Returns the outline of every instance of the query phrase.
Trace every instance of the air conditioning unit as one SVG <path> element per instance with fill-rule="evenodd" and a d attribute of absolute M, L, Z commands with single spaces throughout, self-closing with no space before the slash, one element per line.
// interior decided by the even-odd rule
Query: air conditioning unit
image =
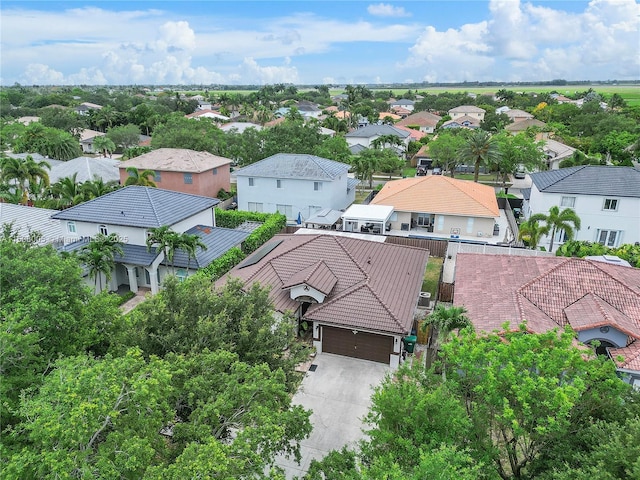
<path fill-rule="evenodd" d="M 425 307 L 429 307 L 430 304 L 431 294 L 430 292 L 420 292 L 418 302 L 418 306 Z"/>

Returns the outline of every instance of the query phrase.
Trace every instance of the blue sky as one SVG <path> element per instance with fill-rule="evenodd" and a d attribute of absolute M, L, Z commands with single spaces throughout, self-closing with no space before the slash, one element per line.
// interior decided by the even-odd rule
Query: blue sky
<path fill-rule="evenodd" d="M 640 5 L 634 0 L 553 1 L 489 0 L 421 0 L 402 2 L 338 1 L 156 1 L 46 2 L 4 0 L 0 5 L 0 82 L 4 85 L 29 84 L 335 84 L 409 82 L 512 81 L 640 79 Z"/>

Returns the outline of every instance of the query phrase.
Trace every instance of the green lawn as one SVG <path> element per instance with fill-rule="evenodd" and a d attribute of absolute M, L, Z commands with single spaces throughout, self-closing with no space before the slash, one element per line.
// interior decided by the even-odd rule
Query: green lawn
<path fill-rule="evenodd" d="M 429 257 L 423 281 L 422 287 L 422 291 L 429 292 L 431 293 L 431 298 L 435 300 L 438 288 L 438 284 L 443 263 L 443 258 L 437 257 Z"/>

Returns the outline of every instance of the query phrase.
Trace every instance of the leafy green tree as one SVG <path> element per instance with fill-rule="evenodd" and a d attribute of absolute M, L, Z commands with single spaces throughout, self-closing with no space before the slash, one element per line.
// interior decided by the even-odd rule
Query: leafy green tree
<path fill-rule="evenodd" d="M 115 267 L 115 255 L 123 255 L 122 242 L 116 234 L 105 235 L 99 233 L 78 251 L 78 259 L 88 270 L 89 277 L 94 279 L 95 285 L 95 289 L 99 292 L 103 291 L 102 279 L 104 276 L 106 284 L 111 280 L 113 271 Z"/>
<path fill-rule="evenodd" d="M 157 457 L 166 457 L 167 443 L 159 431 L 175 418 L 169 401 L 172 392 L 171 373 L 166 362 L 156 359 L 145 360 L 139 351 L 131 350 L 121 357 L 106 357 L 100 360 L 85 356 L 70 357 L 56 361 L 54 375 L 48 375 L 38 393 L 23 400 L 19 414 L 24 418 L 21 429 L 26 437 L 26 446 L 12 456 L 5 466 L 5 474 L 17 478 L 141 478 L 149 464 Z"/>
<path fill-rule="evenodd" d="M 543 168 L 544 153 L 542 147 L 543 142 L 538 142 L 524 133 L 520 133 L 514 136 L 506 133 L 496 136 L 500 153 L 499 159 L 494 167 L 502 178 L 503 184 L 510 180 L 510 175 L 514 173 L 520 165 L 529 171 Z"/>
<path fill-rule="evenodd" d="M 458 151 L 458 159 L 463 163 L 469 163 L 474 164 L 474 181 L 478 182 L 480 166 L 490 166 L 498 161 L 501 155 L 496 138 L 491 136 L 488 132 L 480 129 L 472 131 L 466 135 L 465 141 Z"/>
<path fill-rule="evenodd" d="M 105 136 L 96 136 L 93 141 L 93 147 L 96 152 L 101 152 L 105 158 L 110 155 L 114 152 L 116 148 L 116 144 L 109 137 Z"/>
<path fill-rule="evenodd" d="M 345 163 L 349 163 L 351 155 L 348 145 L 343 136 L 333 136 L 335 137 L 330 137 L 325 140 L 319 145 L 315 147 L 314 154 L 321 157 L 326 158 Z"/>
<path fill-rule="evenodd" d="M 596 448 L 599 442 L 592 438 L 590 446 L 581 446 L 570 437 L 577 437 L 597 420 L 588 420 L 589 414 L 602 418 L 597 409 L 614 409 L 605 414 L 618 415 L 614 410 L 636 403 L 627 397 L 632 389 L 616 377 L 614 363 L 605 359 L 587 358 L 584 351 L 574 345 L 574 335 L 572 331 L 529 334 L 523 325 L 519 330 L 501 334 L 478 335 L 469 329 L 464 329 L 449 342 L 442 345 L 439 368 L 446 369 L 446 377 L 438 376 L 418 363 L 403 365 L 398 375 L 388 379 L 375 391 L 368 420 L 372 425 L 368 440 L 363 443 L 361 451 L 365 465 L 374 464 L 377 458 L 387 458 L 387 464 L 399 464 L 404 471 L 414 471 L 423 452 L 431 452 L 445 445 L 469 454 L 480 468 L 477 478 L 494 478 L 513 479 L 536 478 L 558 466 L 548 455 L 561 454 L 574 459 L 581 449 Z M 561 447 L 563 441 L 570 442 L 571 448 Z"/>
<path fill-rule="evenodd" d="M 88 180 L 82 183 L 81 188 L 87 200 L 99 197 L 106 194 L 118 189 L 120 186 L 117 181 L 111 181 L 105 182 L 100 178 L 96 178 L 93 180 Z"/>
<path fill-rule="evenodd" d="M 63 209 L 71 207 L 86 201 L 86 192 L 77 181 L 77 173 L 75 173 L 70 177 L 63 177 L 51 186 L 51 192 L 52 196 L 55 201 L 55 207 Z"/>
<path fill-rule="evenodd" d="M 47 127 L 55 128 L 66 132 L 77 138 L 80 138 L 81 131 L 89 126 L 85 117 L 77 114 L 73 109 L 55 108 L 43 108 L 40 113 L 40 123 Z"/>
<path fill-rule="evenodd" d="M 204 118 L 198 119 L 194 119 L 186 118 L 182 115 L 172 114 L 155 127 L 151 142 L 152 148 L 184 148 L 199 151 L 206 151 L 213 154 L 224 156 L 225 143 L 225 134 L 209 119 Z"/>
<path fill-rule="evenodd" d="M 554 240 L 557 232 L 564 232 L 565 239 L 569 240 L 573 239 L 575 231 L 579 230 L 581 226 L 581 220 L 572 208 L 565 208 L 561 212 L 559 206 L 552 206 L 549 210 L 548 214 L 541 213 L 532 215 L 529 219 L 532 222 L 539 222 L 541 221 L 545 223 L 545 227 L 550 233 L 550 242 L 549 251 L 553 252 Z"/>
<path fill-rule="evenodd" d="M 364 181 L 368 181 L 369 185 L 369 189 L 373 187 L 373 176 L 375 172 L 379 171 L 381 159 L 380 151 L 373 149 L 365 149 L 358 155 L 352 157 L 352 166 L 357 179 Z"/>
<path fill-rule="evenodd" d="M 125 186 L 136 185 L 141 186 L 152 187 L 156 187 L 156 183 L 152 180 L 155 178 L 155 172 L 152 170 L 140 170 L 134 167 L 127 167 L 126 170 L 129 175 L 125 182 Z"/>
<path fill-rule="evenodd" d="M 429 155 L 442 167 L 444 171 L 449 171 L 452 178 L 454 178 L 455 169 L 459 162 L 458 152 L 462 147 L 464 140 L 463 136 L 450 131 L 446 131 L 441 133 L 429 143 Z"/>
<path fill-rule="evenodd" d="M 138 126 L 133 124 L 129 124 L 127 125 L 117 126 L 109 129 L 106 135 L 115 145 L 120 151 L 136 146 L 140 143 L 140 130 Z"/>

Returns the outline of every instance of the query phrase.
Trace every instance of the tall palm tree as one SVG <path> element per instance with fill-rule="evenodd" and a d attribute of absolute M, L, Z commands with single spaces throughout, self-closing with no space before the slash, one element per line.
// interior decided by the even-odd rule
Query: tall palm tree
<path fill-rule="evenodd" d="M 561 211 L 557 205 L 550 208 L 550 209 L 548 214 L 536 214 L 531 216 L 529 220 L 532 221 L 541 221 L 545 222 L 547 228 L 550 233 L 551 239 L 549 249 L 550 253 L 553 251 L 554 241 L 556 233 L 560 232 L 564 232 L 567 240 L 573 239 L 575 232 L 581 228 L 581 220 L 572 208 L 566 208 Z"/>
<path fill-rule="evenodd" d="M 380 149 L 389 148 L 393 148 L 393 146 L 400 146 L 404 143 L 398 136 L 391 134 L 383 135 L 373 140 L 371 144 L 373 148 Z"/>
<path fill-rule="evenodd" d="M 115 151 L 116 147 L 115 143 L 109 138 L 105 135 L 101 135 L 103 136 L 98 136 L 94 138 L 93 143 L 93 147 L 94 151 L 102 153 L 105 158 L 111 155 L 111 153 Z"/>
<path fill-rule="evenodd" d="M 497 162 L 500 158 L 500 151 L 496 139 L 487 132 L 480 129 L 472 131 L 466 138 L 465 142 L 459 150 L 458 155 L 459 160 L 466 163 L 474 163 L 474 182 L 478 182 L 480 165 L 490 165 Z"/>
<path fill-rule="evenodd" d="M 116 254 L 123 255 L 122 243 L 116 234 L 112 234 L 108 235 L 98 234 L 86 245 L 81 248 L 78 254 L 78 258 L 87 268 L 89 273 L 89 277 L 94 279 L 96 289 L 100 292 L 103 290 L 102 280 L 103 275 L 108 283 L 111 280 L 113 269 L 115 265 L 115 258 Z"/>
<path fill-rule="evenodd" d="M 104 182 L 104 180 L 96 177 L 94 180 L 88 180 L 81 184 L 81 189 L 87 199 L 91 199 L 99 197 L 120 188 L 118 181 L 112 181 Z"/>
<path fill-rule="evenodd" d="M 169 226 L 165 225 L 149 229 L 149 233 L 146 242 L 148 252 L 154 247 L 163 252 L 165 265 L 168 266 L 169 256 L 169 250 L 173 242 L 173 238 L 171 238 L 177 234 Z M 173 258 L 173 254 L 171 254 L 171 261 Z"/>
<path fill-rule="evenodd" d="M 125 182 L 125 186 L 136 185 L 140 186 L 157 187 L 156 183 L 151 179 L 155 177 L 155 172 L 149 169 L 141 171 L 134 167 L 127 167 L 126 170 L 129 175 Z"/>
<path fill-rule="evenodd" d="M 549 230 L 548 225 L 542 225 L 538 222 L 541 221 L 533 216 L 526 221 L 520 224 L 519 229 L 518 238 L 526 242 L 529 247 L 534 250 L 537 249 L 541 236 L 548 234 Z"/>
<path fill-rule="evenodd" d="M 46 188 L 49 184 L 49 174 L 50 164 L 44 161 L 37 162 L 29 155 L 24 159 L 4 157 L 0 159 L 0 179 L 9 183 L 13 182 L 16 188 L 16 193 L 20 192 L 21 198 L 21 203 L 26 204 L 29 199 L 29 182 L 35 183 L 42 182 Z"/>
<path fill-rule="evenodd" d="M 188 234 L 186 232 L 180 235 L 180 249 L 184 251 L 187 255 L 188 259 L 187 264 L 187 276 L 189 271 L 191 259 L 196 259 L 197 249 L 207 250 L 208 247 L 204 244 L 198 235 L 194 234 Z"/>

